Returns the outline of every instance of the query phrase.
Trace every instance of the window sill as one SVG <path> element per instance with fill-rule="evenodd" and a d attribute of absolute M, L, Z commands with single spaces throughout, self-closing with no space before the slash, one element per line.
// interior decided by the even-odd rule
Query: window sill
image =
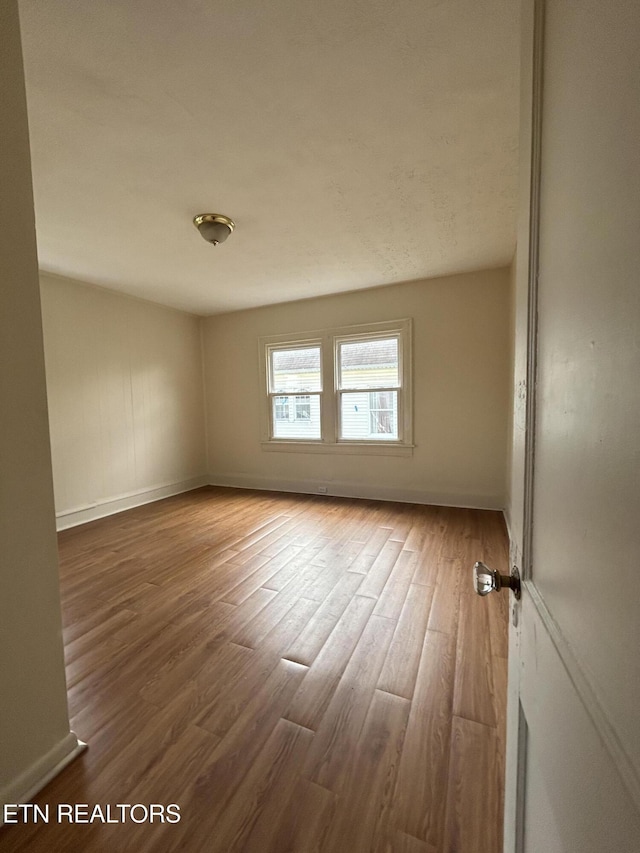
<path fill-rule="evenodd" d="M 373 442 L 341 442 L 337 443 L 317 441 L 291 440 L 275 440 L 261 442 L 262 451 L 275 452 L 310 453 L 360 455 L 408 457 L 413 455 L 414 445 L 410 444 Z"/>

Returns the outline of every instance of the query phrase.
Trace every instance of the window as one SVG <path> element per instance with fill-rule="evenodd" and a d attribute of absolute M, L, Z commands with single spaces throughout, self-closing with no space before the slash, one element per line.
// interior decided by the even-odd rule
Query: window
<path fill-rule="evenodd" d="M 399 336 L 353 340 L 337 340 L 337 356 L 339 385 L 340 439 L 345 440 L 398 440 L 398 426 L 397 407 L 400 384 L 399 363 Z M 381 389 L 374 392 L 368 389 Z"/>
<path fill-rule="evenodd" d="M 321 346 L 273 347 L 268 348 L 268 368 L 270 409 L 273 413 L 271 435 L 273 439 L 308 440 L 321 439 L 320 395 L 322 389 Z M 302 392 L 306 393 L 302 394 L 290 393 L 283 397 L 283 392 Z"/>
<path fill-rule="evenodd" d="M 281 336 L 261 339 L 266 395 L 263 423 L 263 449 L 303 452 L 384 453 L 407 455 L 411 453 L 411 390 L 410 373 L 411 357 L 410 320 L 326 330 L 297 336 Z"/>

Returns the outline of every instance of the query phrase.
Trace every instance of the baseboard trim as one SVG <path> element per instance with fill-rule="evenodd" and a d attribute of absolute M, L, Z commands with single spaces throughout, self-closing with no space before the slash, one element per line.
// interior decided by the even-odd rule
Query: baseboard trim
<path fill-rule="evenodd" d="M 130 509 L 168 497 L 186 492 L 209 484 L 209 478 L 204 475 L 180 481 L 162 484 L 99 500 L 93 503 L 56 512 L 56 527 L 59 531 Z"/>
<path fill-rule="evenodd" d="M 422 490 L 400 489 L 377 484 L 373 485 L 346 481 L 325 481 L 293 480 L 255 476 L 243 474 L 209 474 L 208 484 L 214 486 L 342 497 L 465 508 L 504 511 L 504 496 L 485 495 L 455 494 Z M 320 487 L 326 488 L 327 492 L 319 492 Z"/>
<path fill-rule="evenodd" d="M 27 803 L 72 761 L 87 748 L 87 744 L 79 740 L 73 731 L 70 731 L 63 740 L 58 743 L 47 753 L 33 763 L 30 767 L 14 780 L 0 790 L 0 806 L 7 804 L 18 804 Z M 4 808 L 0 812 L 0 827 L 3 822 Z"/>

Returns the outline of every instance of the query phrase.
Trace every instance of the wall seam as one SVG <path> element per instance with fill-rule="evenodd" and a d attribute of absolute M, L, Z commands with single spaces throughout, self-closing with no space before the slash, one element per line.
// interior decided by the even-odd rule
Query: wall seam
<path fill-rule="evenodd" d="M 205 343 L 204 340 L 204 325 L 206 321 L 207 317 L 199 317 L 198 322 L 200 342 L 201 373 L 202 379 L 203 420 L 204 440 L 205 474 L 209 476 L 210 470 L 209 432 L 208 411 L 208 397 L 206 375 Z"/>

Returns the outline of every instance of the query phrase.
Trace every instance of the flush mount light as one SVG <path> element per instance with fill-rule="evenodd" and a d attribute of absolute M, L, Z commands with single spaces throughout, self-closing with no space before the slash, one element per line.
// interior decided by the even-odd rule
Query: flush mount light
<path fill-rule="evenodd" d="M 193 221 L 203 238 L 214 245 L 224 242 L 235 228 L 235 223 L 229 218 L 220 214 L 208 213 L 195 216 Z"/>

